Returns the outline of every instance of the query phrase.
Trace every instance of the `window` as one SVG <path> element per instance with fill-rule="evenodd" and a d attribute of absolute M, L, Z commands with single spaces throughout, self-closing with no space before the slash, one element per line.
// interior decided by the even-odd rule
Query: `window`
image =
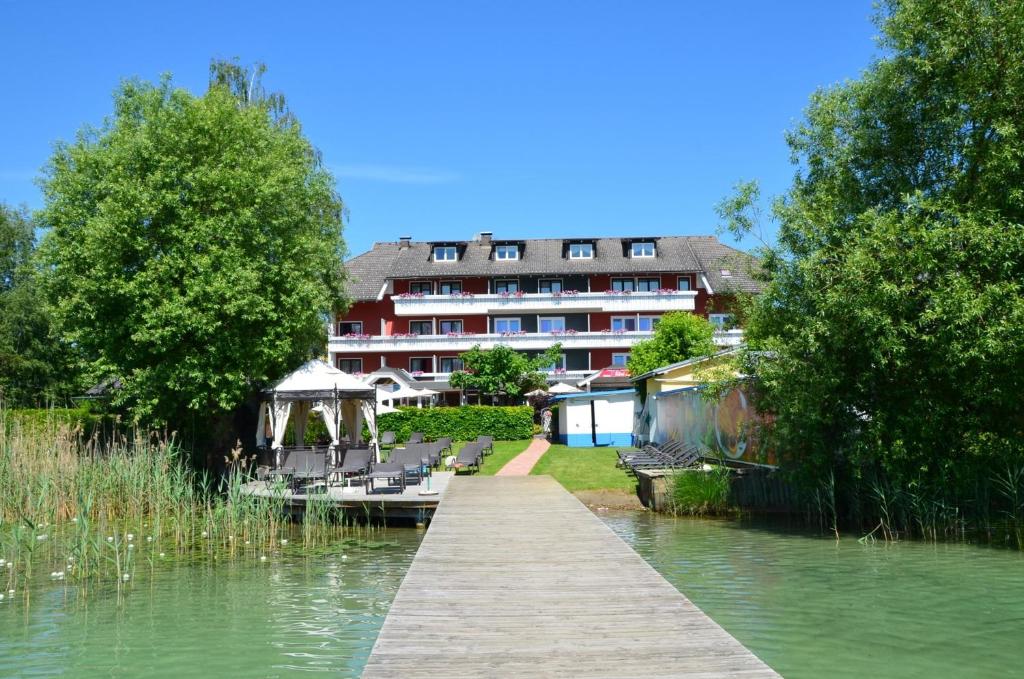
<path fill-rule="evenodd" d="M 443 261 L 457 261 L 458 257 L 456 246 L 435 246 L 433 251 L 434 255 L 434 261 L 438 262 Z"/>
<path fill-rule="evenodd" d="M 613 278 L 611 281 L 612 290 L 619 291 L 635 291 L 635 280 L 631 278 Z"/>
<path fill-rule="evenodd" d="M 639 278 L 637 284 L 637 291 L 653 292 L 661 287 L 659 278 Z"/>
<path fill-rule="evenodd" d="M 683 291 L 687 291 L 691 289 L 691 284 L 689 276 L 684 277 L 682 276 L 677 278 L 677 290 Z"/>
<path fill-rule="evenodd" d="M 460 318 L 459 320 L 438 320 L 439 329 L 438 332 L 443 335 L 453 333 L 463 333 L 463 322 Z"/>
<path fill-rule="evenodd" d="M 495 260 L 519 260 L 519 249 L 517 245 L 497 245 L 495 248 Z"/>
<path fill-rule="evenodd" d="M 363 322 L 338 322 L 338 335 L 342 336 L 352 334 L 362 334 Z"/>
<path fill-rule="evenodd" d="M 429 281 L 414 281 L 409 283 L 409 292 L 415 294 L 432 294 L 432 283 Z"/>
<path fill-rule="evenodd" d="M 660 317 L 642 316 L 638 317 L 637 329 L 641 331 L 653 331 L 660 320 Z"/>
<path fill-rule="evenodd" d="M 410 358 L 410 372 L 415 374 L 420 373 L 433 372 L 433 365 L 432 358 L 428 357 L 417 357 L 415 358 Z"/>
<path fill-rule="evenodd" d="M 444 295 L 460 294 L 462 291 L 462 281 L 444 281 L 439 284 L 439 294 Z"/>
<path fill-rule="evenodd" d="M 558 370 L 562 371 L 566 370 L 566 354 L 562 353 L 556 361 L 552 364 L 545 366 L 540 367 L 540 370 L 550 372 Z"/>
<path fill-rule="evenodd" d="M 733 327 L 735 323 L 735 319 L 733 314 L 725 313 L 712 313 L 707 317 L 710 323 L 720 330 L 729 329 Z"/>
<path fill-rule="evenodd" d="M 621 367 L 625 367 L 627 364 L 629 356 L 629 353 L 612 353 L 612 366 Z"/>
<path fill-rule="evenodd" d="M 540 280 L 539 283 L 538 289 L 540 293 L 549 293 L 562 292 L 562 281 L 557 279 L 547 279 L 545 280 Z"/>
<path fill-rule="evenodd" d="M 590 243 L 571 243 L 569 246 L 569 257 L 572 259 L 589 259 L 593 258 L 593 245 Z"/>
<path fill-rule="evenodd" d="M 336 367 L 343 372 L 351 374 L 358 373 L 362 373 L 362 359 L 353 359 L 340 358 L 336 359 Z"/>
<path fill-rule="evenodd" d="M 433 325 L 432 321 L 426 320 L 424 321 L 409 321 L 409 333 L 416 335 L 433 335 Z"/>
<path fill-rule="evenodd" d="M 631 248 L 631 253 L 633 258 L 649 258 L 655 256 L 655 246 L 654 242 L 633 242 Z"/>
<path fill-rule="evenodd" d="M 521 318 L 494 318 L 494 333 L 516 333 L 521 331 Z"/>
<path fill-rule="evenodd" d="M 539 332 L 565 332 L 565 321 L 564 317 L 539 317 Z"/>
<path fill-rule="evenodd" d="M 732 274 L 731 270 L 727 269 L 720 269 L 720 274 L 723 278 L 727 278 L 732 276 Z"/>
<path fill-rule="evenodd" d="M 519 283 L 517 280 L 510 279 L 506 280 L 495 280 L 495 294 L 510 293 L 514 293 L 519 291 Z"/>
<path fill-rule="evenodd" d="M 611 322 L 611 329 L 614 331 L 635 331 L 637 328 L 637 319 L 634 315 L 627 317 L 612 317 Z"/>
<path fill-rule="evenodd" d="M 463 370 L 464 365 L 462 359 L 457 357 L 441 357 L 439 360 L 440 366 L 439 371 L 443 373 L 449 373 Z"/>

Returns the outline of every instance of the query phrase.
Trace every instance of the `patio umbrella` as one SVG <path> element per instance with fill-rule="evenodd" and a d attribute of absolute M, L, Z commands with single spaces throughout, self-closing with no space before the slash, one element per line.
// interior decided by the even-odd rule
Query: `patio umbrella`
<path fill-rule="evenodd" d="M 377 406 L 376 411 L 377 415 L 399 412 L 398 409 L 386 404 L 380 403 Z"/>
<path fill-rule="evenodd" d="M 558 382 L 549 388 L 548 393 L 553 394 L 559 394 L 578 393 L 582 391 L 581 389 L 563 382 Z"/>
<path fill-rule="evenodd" d="M 525 393 L 524 396 L 529 397 L 537 397 L 547 395 L 548 391 L 541 389 L 535 389 L 535 390 Z"/>

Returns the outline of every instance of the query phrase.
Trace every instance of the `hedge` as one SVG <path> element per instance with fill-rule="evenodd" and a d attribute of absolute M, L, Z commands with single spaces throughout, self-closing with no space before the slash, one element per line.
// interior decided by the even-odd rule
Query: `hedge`
<path fill-rule="evenodd" d="M 443 437 L 464 441 L 476 439 L 480 435 L 490 435 L 496 440 L 516 440 L 529 439 L 533 433 L 533 408 L 529 406 L 485 406 L 467 405 L 456 407 L 437 407 L 429 408 L 401 407 L 398 412 L 382 414 L 378 419 L 378 432 L 395 431 L 398 441 L 405 441 L 413 431 L 423 432 L 426 438 L 433 440 Z"/>

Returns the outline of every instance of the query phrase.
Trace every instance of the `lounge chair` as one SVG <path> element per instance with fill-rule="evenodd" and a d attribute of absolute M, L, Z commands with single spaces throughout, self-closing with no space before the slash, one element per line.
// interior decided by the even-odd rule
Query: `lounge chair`
<path fill-rule="evenodd" d="M 481 454 L 484 455 L 488 454 L 493 453 L 493 436 L 481 435 L 477 437 L 477 442 L 481 447 Z"/>
<path fill-rule="evenodd" d="M 380 444 L 381 447 L 394 447 L 396 444 L 396 433 L 393 431 L 386 431 L 381 435 Z"/>
<path fill-rule="evenodd" d="M 372 454 L 369 448 L 351 448 L 345 451 L 344 457 L 340 465 L 331 468 L 327 470 L 329 475 L 333 475 L 337 474 L 341 476 L 342 484 L 346 484 L 348 479 L 353 478 L 359 478 L 365 475 L 369 469 L 371 465 Z"/>
<path fill-rule="evenodd" d="M 386 479 L 391 486 L 391 482 L 396 481 L 399 487 L 399 492 L 404 492 L 406 487 L 408 470 L 409 466 L 400 461 L 393 462 L 389 462 L 377 463 L 372 465 L 367 473 L 363 477 L 367 494 L 371 494 L 375 491 L 374 484 L 374 480 L 379 479 Z"/>
<path fill-rule="evenodd" d="M 441 437 L 434 442 L 438 447 L 438 456 L 442 455 L 446 451 L 451 451 L 453 440 L 449 437 Z"/>
<path fill-rule="evenodd" d="M 410 443 L 420 443 L 424 442 L 424 434 L 421 432 L 412 432 L 407 442 Z"/>
<path fill-rule="evenodd" d="M 483 449 L 480 443 L 476 442 L 470 442 L 465 444 L 456 456 L 456 459 L 453 465 L 453 469 L 457 471 L 460 469 L 468 469 L 471 471 L 480 471 L 480 463 L 483 456 Z"/>
<path fill-rule="evenodd" d="M 705 455 L 706 449 L 699 445 L 683 445 L 673 452 L 667 453 L 662 450 L 658 450 L 652 455 L 642 455 L 631 458 L 626 461 L 626 466 L 635 473 L 638 469 L 673 469 L 690 467 L 701 461 Z"/>
<path fill-rule="evenodd" d="M 327 475 L 327 450 L 323 448 L 319 449 L 314 448 L 299 448 L 293 450 L 289 459 L 292 470 L 291 478 L 294 485 L 304 484 L 309 485 L 319 480 L 325 480 Z"/>

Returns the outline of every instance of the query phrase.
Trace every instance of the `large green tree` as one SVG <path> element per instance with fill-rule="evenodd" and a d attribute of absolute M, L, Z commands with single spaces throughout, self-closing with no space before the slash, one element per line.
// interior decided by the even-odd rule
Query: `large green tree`
<path fill-rule="evenodd" d="M 121 379 L 123 387 L 115 396 L 140 421 L 181 424 L 234 408 L 254 389 L 324 350 L 326 318 L 343 306 L 342 202 L 331 177 L 293 115 L 281 115 L 282 99 L 250 96 L 262 88 L 250 86 L 245 97 L 217 74 L 226 69 L 214 63 L 209 89 L 201 97 L 174 86 L 168 76 L 155 85 L 135 80 L 124 82 L 114 96 L 114 113 L 99 127 L 84 127 L 73 142 L 58 144 L 42 181 L 46 205 L 38 217 L 49 232 L 43 243 L 50 297 L 63 330 L 99 371 Z"/>
<path fill-rule="evenodd" d="M 662 316 L 651 338 L 639 342 L 632 347 L 627 364 L 628 369 L 632 375 L 639 375 L 673 363 L 696 357 L 709 355 L 714 352 L 713 336 L 715 328 L 703 317 L 687 312 L 671 312 Z"/>
<path fill-rule="evenodd" d="M 841 508 L 853 515 L 865 510 L 864 493 L 877 497 L 885 488 L 908 489 L 934 505 L 983 512 L 992 472 L 1024 460 L 1024 413 L 1020 399 L 1024 380 L 1024 4 L 1014 0 L 892 0 L 882 4 L 878 18 L 884 55 L 858 79 L 814 93 L 804 120 L 788 137 L 798 171 L 791 188 L 774 203 L 772 214 L 778 225 L 778 244 L 761 254 L 768 286 L 749 310 L 747 338 L 757 353 L 750 367 L 760 376 L 760 405 L 774 415 L 774 435 L 779 453 L 809 484 L 835 478 Z M 756 223 L 756 188 L 748 183 L 720 208 L 728 227 L 741 234 Z"/>
<path fill-rule="evenodd" d="M 463 370 L 451 373 L 450 381 L 451 386 L 463 389 L 475 389 L 485 395 L 503 395 L 514 398 L 546 384 L 546 377 L 541 371 L 557 362 L 561 354 L 561 345 L 556 343 L 539 355 L 532 357 L 501 344 L 491 349 L 483 349 L 478 345 L 460 355 L 464 365 Z"/>
<path fill-rule="evenodd" d="M 35 244 L 34 225 L 27 211 L 0 204 L 0 397 L 6 405 L 23 406 L 64 405 L 80 388 L 75 348 L 62 342 L 53 330 L 52 322 L 33 259 Z"/>

